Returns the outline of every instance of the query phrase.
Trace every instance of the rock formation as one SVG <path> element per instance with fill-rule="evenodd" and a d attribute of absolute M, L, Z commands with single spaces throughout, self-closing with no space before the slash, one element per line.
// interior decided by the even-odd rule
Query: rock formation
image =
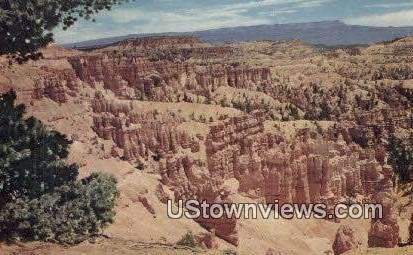
<path fill-rule="evenodd" d="M 288 144 L 275 135 L 263 132 L 263 123 L 260 116 L 253 118 L 245 116 L 233 118 L 217 126 L 211 127 L 211 132 L 206 142 L 208 166 L 211 174 L 225 178 L 235 177 L 240 183 L 240 191 L 251 192 L 264 197 L 268 203 L 277 200 L 281 203 L 294 202 L 303 203 L 327 201 L 332 199 L 337 201 L 341 198 L 358 194 L 368 197 L 372 195 L 374 185 L 378 183 L 378 179 L 381 168 L 380 164 L 375 160 L 374 151 L 364 151 L 354 144 L 349 146 L 343 140 L 339 143 L 317 140 L 310 137 L 317 136 L 306 131 L 292 144 Z"/>
<path fill-rule="evenodd" d="M 409 226 L 409 244 L 413 244 L 413 214 L 412 212 L 411 219 L 410 218 L 411 222 Z"/>
<path fill-rule="evenodd" d="M 271 76 L 270 69 L 265 67 L 252 67 L 247 65 L 219 64 L 204 66 L 198 66 L 185 60 L 194 56 L 199 58 L 225 56 L 234 52 L 226 47 L 211 47 L 199 46 L 198 41 L 193 38 L 161 38 L 153 39 L 153 45 L 149 46 L 149 39 L 130 40 L 120 43 L 115 50 L 74 56 L 68 59 L 79 78 L 93 86 L 102 82 L 104 87 L 113 91 L 118 97 L 132 99 L 159 101 L 172 101 L 172 96 L 179 92 L 193 92 L 200 95 L 206 96 L 220 86 L 230 86 L 238 88 L 245 88 L 254 89 L 261 84 L 270 82 Z M 125 50 L 130 46 L 133 50 Z M 176 61 L 182 57 L 182 61 Z"/>
<path fill-rule="evenodd" d="M 392 206 L 390 201 L 383 201 L 383 218 L 378 220 L 372 220 L 371 227 L 369 233 L 369 238 L 368 243 L 369 247 L 378 247 L 393 248 L 398 244 L 399 240 L 399 227 L 397 223 L 397 219 L 395 217 L 391 212 L 391 206 Z"/>
<path fill-rule="evenodd" d="M 219 246 L 217 239 L 214 233 L 212 232 L 213 233 L 207 232 L 209 233 L 202 233 L 195 235 L 195 240 L 200 244 L 206 248 L 211 249 L 217 249 Z"/>
<path fill-rule="evenodd" d="M 188 149 L 193 153 L 199 152 L 201 141 L 184 132 L 177 132 L 177 125 L 184 120 L 166 115 L 156 115 L 152 112 L 134 112 L 133 107 L 122 103 L 108 102 L 98 94 L 93 104 L 94 113 L 94 129 L 100 138 L 113 141 L 123 152 L 123 158 L 130 160 L 142 158 L 148 160 L 152 156 L 159 157 L 159 170 L 163 184 L 174 187 L 175 199 L 194 197 L 212 202 L 222 202 L 218 187 L 231 178 L 239 181 L 239 190 L 265 199 L 269 204 L 277 200 L 281 203 L 305 203 L 324 202 L 331 206 L 349 197 L 362 196 L 367 200 L 371 199 L 380 180 L 380 175 L 384 167 L 376 159 L 376 150 L 364 150 L 356 144 L 347 144 L 341 137 L 334 141 L 325 141 L 319 138 L 317 134 L 309 130 L 302 130 L 293 143 L 286 143 L 280 134 L 264 132 L 264 115 L 260 112 L 225 119 L 211 125 L 205 143 L 206 162 L 192 160 L 191 156 L 180 157 L 174 156 L 180 149 Z M 234 244 L 238 242 L 235 236 L 236 219 L 223 219 L 221 220 L 199 220 L 200 224 L 215 231 L 216 235 Z"/>
<path fill-rule="evenodd" d="M 350 250 L 355 249 L 361 246 L 362 243 L 356 232 L 349 226 L 345 225 L 341 225 L 336 234 L 333 246 L 334 255 L 340 255 Z"/>
<path fill-rule="evenodd" d="M 402 80 L 384 80 L 409 78 L 408 68 L 392 69 L 393 61 L 385 49 L 372 47 L 352 50 L 336 50 L 326 53 L 297 42 L 278 43 L 262 42 L 247 44 L 216 46 L 205 44 L 192 37 L 156 37 L 129 40 L 99 49 L 56 56 L 30 66 L 29 86 L 17 87 L 22 71 L 17 67 L 0 69 L 0 87 L 16 87 L 20 101 L 31 103 L 43 111 L 34 101 L 53 100 L 53 105 L 65 105 L 82 104 L 90 116 L 89 131 L 96 136 L 90 143 L 108 145 L 107 155 L 133 164 L 140 163 L 156 175 L 159 180 L 155 195 L 163 203 L 170 198 L 175 200 L 192 198 L 217 203 L 231 203 L 231 194 L 238 192 L 268 203 L 307 203 L 324 202 L 331 208 L 338 202 L 356 198 L 364 202 L 379 202 L 384 204 L 383 219 L 373 219 L 369 236 L 369 246 L 394 247 L 398 240 L 398 225 L 392 213 L 391 168 L 387 165 L 386 140 L 395 130 L 407 137 L 413 133 L 411 90 L 408 83 L 402 84 Z M 237 220 L 229 217 L 220 219 L 197 219 L 198 223 L 214 234 L 199 237 L 206 247 L 215 247 L 213 237 L 218 237 L 234 245 L 239 244 Z M 342 226 L 336 236 L 335 249 L 339 253 L 359 245 L 351 229 Z M 245 107 L 237 107 L 235 100 L 220 104 L 218 89 L 229 89 L 245 100 Z M 408 64 L 412 63 L 408 43 L 403 50 L 393 44 L 383 47 L 392 52 L 398 51 L 397 61 Z M 137 197 L 134 202 L 142 204 L 150 214 L 155 215 L 155 208 L 146 197 Z M 269 103 L 278 102 L 283 122 L 271 115 L 272 107 Z M 203 121 L 184 113 L 187 109 L 204 117 Z M 383 65 L 385 77 L 376 76 L 378 68 Z M 229 108 L 236 108 L 233 115 L 226 114 Z M 306 120 L 292 121 L 301 118 Z"/>
<path fill-rule="evenodd" d="M 369 231 L 368 238 L 368 243 L 369 247 L 381 247 L 390 248 L 394 247 L 398 244 L 399 240 L 399 228 L 395 214 L 393 210 L 394 199 L 394 195 L 392 193 L 392 184 L 391 180 L 392 174 L 392 169 L 388 167 L 384 167 L 380 181 L 376 187 L 376 194 L 373 201 L 381 204 L 383 209 L 381 219 L 378 214 L 371 222 L 371 227 Z"/>
<path fill-rule="evenodd" d="M 161 154 L 170 153 L 176 153 L 179 147 L 185 149 L 189 149 L 193 152 L 199 151 L 199 145 L 194 139 L 189 137 L 186 133 L 177 131 L 177 126 L 183 121 L 171 115 L 159 115 L 154 112 L 146 112 L 144 113 L 134 112 L 130 105 L 119 103 L 113 103 L 101 100 L 98 95 L 93 104 L 93 108 L 96 115 L 93 120 L 94 124 L 93 130 L 102 138 L 106 140 L 112 140 L 123 152 L 122 157 L 126 159 L 133 159 L 141 157 L 146 159 L 150 156 L 149 152 Z"/>

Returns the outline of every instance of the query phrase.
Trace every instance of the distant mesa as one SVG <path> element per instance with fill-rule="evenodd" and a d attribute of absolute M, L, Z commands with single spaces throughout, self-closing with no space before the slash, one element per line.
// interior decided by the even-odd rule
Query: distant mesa
<path fill-rule="evenodd" d="M 220 44 L 238 42 L 260 41 L 264 40 L 283 41 L 287 40 L 298 39 L 310 44 L 332 46 L 367 45 L 383 41 L 389 41 L 398 38 L 413 35 L 413 27 L 378 27 L 354 25 L 348 25 L 341 21 L 324 21 L 320 22 L 298 23 L 234 27 L 232 27 L 190 32 L 175 32 L 152 34 L 133 34 L 122 36 L 105 38 L 67 44 L 62 45 L 69 48 L 90 48 L 107 46 L 117 42 L 129 39 L 153 36 L 160 38 L 167 36 L 191 36 L 199 38 L 203 42 L 214 44 Z"/>

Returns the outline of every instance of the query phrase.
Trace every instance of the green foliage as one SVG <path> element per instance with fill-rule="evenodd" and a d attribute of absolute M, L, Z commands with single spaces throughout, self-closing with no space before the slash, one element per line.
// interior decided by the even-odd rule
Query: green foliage
<path fill-rule="evenodd" d="M 249 113 L 254 110 L 253 103 L 252 103 L 250 98 L 245 95 L 247 94 L 244 93 L 241 99 L 231 101 L 233 108 L 240 110 L 244 112 Z"/>
<path fill-rule="evenodd" d="M 226 255 L 237 255 L 238 254 L 235 250 L 231 249 L 227 249 L 223 251 L 223 254 Z"/>
<path fill-rule="evenodd" d="M 293 117 L 294 120 L 299 120 L 300 118 L 299 112 L 297 108 L 298 107 L 296 107 L 293 105 L 289 105 L 288 107 L 289 111 L 289 115 L 292 117 Z"/>
<path fill-rule="evenodd" d="M 102 174 L 94 174 L 82 180 L 76 180 L 79 168 L 75 165 L 67 165 L 63 160 L 68 156 L 68 149 L 71 142 L 63 135 L 55 131 L 50 131 L 38 120 L 33 117 L 23 119 L 24 105 L 13 106 L 16 96 L 13 91 L 0 96 L 0 240 L 32 240 L 55 241 L 73 244 L 81 241 L 91 235 L 97 234 L 102 227 L 111 222 L 114 215 L 113 209 L 118 193 L 116 189 L 116 181 L 113 177 Z"/>
<path fill-rule="evenodd" d="M 55 131 L 47 130 L 40 121 L 32 117 L 23 120 L 23 115 L 25 107 L 21 105 L 14 107 L 15 94 L 12 92 L 0 96 L 0 204 L 4 204 L 20 197 L 36 198 L 45 193 L 52 191 L 56 187 L 76 178 L 78 174 L 76 165 L 66 165 L 60 160 L 68 156 L 68 146 L 72 143 L 65 136 Z"/>
<path fill-rule="evenodd" d="M 135 168 L 141 171 L 143 171 L 145 169 L 145 165 L 141 160 L 137 160 Z"/>
<path fill-rule="evenodd" d="M 389 162 L 393 168 L 396 175 L 401 182 L 405 183 L 409 181 L 413 171 L 413 151 L 406 146 L 402 141 L 393 135 L 390 139 L 388 146 L 387 144 L 387 148 L 389 155 Z"/>
<path fill-rule="evenodd" d="M 177 243 L 177 245 L 180 245 L 194 248 L 198 246 L 197 242 L 196 242 L 194 237 L 192 233 L 191 232 L 187 232 Z"/>
<path fill-rule="evenodd" d="M 228 107 L 229 105 L 227 103 L 228 100 L 226 96 L 224 96 L 220 101 L 220 105 L 223 107 Z"/>
<path fill-rule="evenodd" d="M 155 151 L 154 154 L 155 155 L 152 155 L 153 160 L 157 162 L 159 162 L 162 158 L 162 156 L 160 152 L 159 151 Z"/>
<path fill-rule="evenodd" d="M 272 111 L 269 115 L 270 119 L 274 121 L 278 121 L 279 120 Z"/>
<path fill-rule="evenodd" d="M 206 117 L 204 115 L 200 115 L 199 118 L 199 120 L 198 121 L 202 123 L 206 123 Z"/>
<path fill-rule="evenodd" d="M 321 110 L 319 117 L 322 120 L 331 120 L 332 112 L 332 110 L 329 104 L 324 100 L 321 104 L 320 106 Z"/>
<path fill-rule="evenodd" d="M 52 193 L 47 193 L 37 198 L 31 200 L 27 198 L 19 198 L 3 206 L 0 211 L 0 238 L 10 240 L 35 240 L 54 241 L 71 244 L 79 243 L 91 235 L 98 234 L 101 228 L 112 222 L 114 214 L 112 210 L 117 197 L 116 184 L 116 180 L 112 177 L 101 174 L 94 174 L 89 177 L 80 181 L 74 181 L 59 187 Z"/>
<path fill-rule="evenodd" d="M 0 55 L 7 54 L 21 63 L 30 59 L 37 59 L 42 55 L 36 51 L 45 46 L 53 41 L 52 29 L 60 25 L 64 30 L 73 25 L 79 18 L 83 18 L 87 20 L 91 19 L 92 15 L 106 9 L 110 10 L 113 5 L 118 4 L 126 0 L 29 0 L 2 0 L 0 3 Z"/>
<path fill-rule="evenodd" d="M 368 138 L 364 133 L 358 133 L 360 134 L 355 134 L 355 137 L 353 137 L 354 142 L 359 145 L 363 148 L 365 149 L 368 148 L 369 139 Z"/>
<path fill-rule="evenodd" d="M 193 103 L 193 99 L 190 97 L 185 93 L 184 92 L 183 100 L 184 102 Z"/>
<path fill-rule="evenodd" d="M 190 115 L 190 119 L 193 121 L 197 120 L 196 119 L 195 116 L 195 112 L 192 112 Z"/>

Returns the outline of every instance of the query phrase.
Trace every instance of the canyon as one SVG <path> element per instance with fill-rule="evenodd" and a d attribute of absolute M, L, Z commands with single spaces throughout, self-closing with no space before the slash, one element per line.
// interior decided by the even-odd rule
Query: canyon
<path fill-rule="evenodd" d="M 44 59 L 22 65 L 8 65 L 6 59 L 0 59 L 0 91 L 15 90 L 19 101 L 27 105 L 27 112 L 43 121 L 46 125 L 65 134 L 74 141 L 69 160 L 81 166 L 81 176 L 98 169 L 118 177 L 121 195 L 116 207 L 117 215 L 115 223 L 104 232 L 112 240 L 126 240 L 138 242 L 174 243 L 187 232 L 193 232 L 211 251 L 219 253 L 229 249 L 250 254 L 320 254 L 334 251 L 338 254 L 360 247 L 385 247 L 395 250 L 400 241 L 409 241 L 408 226 L 401 218 L 409 220 L 413 208 L 407 207 L 403 213 L 396 214 L 397 196 L 393 189 L 393 173 L 385 146 L 393 134 L 411 144 L 413 140 L 412 92 L 413 88 L 413 38 L 408 37 L 389 43 L 379 43 L 368 47 L 327 49 L 322 50 L 295 40 L 286 42 L 265 41 L 214 46 L 190 36 L 162 36 L 130 39 L 101 48 L 84 51 L 71 50 L 52 45 L 43 50 Z M 216 203 L 274 202 L 285 203 L 326 203 L 330 212 L 336 203 L 358 203 L 380 202 L 385 205 L 384 219 L 380 220 L 283 220 L 275 221 L 226 218 L 219 219 L 173 220 L 166 217 L 166 201 L 191 198 Z"/>

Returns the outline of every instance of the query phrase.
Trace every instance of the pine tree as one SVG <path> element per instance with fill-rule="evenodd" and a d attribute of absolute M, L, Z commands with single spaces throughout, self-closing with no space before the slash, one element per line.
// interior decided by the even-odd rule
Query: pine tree
<path fill-rule="evenodd" d="M 40 121 L 33 117 L 26 119 L 22 119 L 25 109 L 24 105 L 13 106 L 16 96 L 14 92 L 10 92 L 0 96 L 0 205 L 9 202 L 19 197 L 35 198 L 41 194 L 49 192 L 66 182 L 76 179 L 78 173 L 76 165 L 66 165 L 60 160 L 68 156 L 68 146 L 72 143 L 65 136 L 55 131 L 51 131 L 45 128 Z"/>
<path fill-rule="evenodd" d="M 70 141 L 63 135 L 58 132 L 47 129 L 40 121 L 33 117 L 24 119 L 25 105 L 14 105 L 16 94 L 11 91 L 0 96 L 0 240 L 32 240 L 55 241 L 72 244 L 79 242 L 91 235 L 97 234 L 106 224 L 111 223 L 114 215 L 113 209 L 118 193 L 116 187 L 116 181 L 113 177 L 96 173 L 82 180 L 77 180 L 78 168 L 75 164 L 69 165 L 62 161 L 68 156 Z"/>
<path fill-rule="evenodd" d="M 78 19 L 83 18 L 87 20 L 91 19 L 92 15 L 104 10 L 110 10 L 112 6 L 128 0 L 1 0 L 0 5 L 0 55 L 7 54 L 21 63 L 30 59 L 37 60 L 42 55 L 36 50 L 43 47 L 54 41 L 52 30 L 60 25 L 65 30 L 74 24 Z"/>
<path fill-rule="evenodd" d="M 397 136 L 392 135 L 387 146 L 387 148 L 389 155 L 389 163 L 393 168 L 395 173 L 399 180 L 403 183 L 409 181 L 413 171 L 413 151 L 408 148 L 404 145 L 402 141 L 396 137 Z"/>

